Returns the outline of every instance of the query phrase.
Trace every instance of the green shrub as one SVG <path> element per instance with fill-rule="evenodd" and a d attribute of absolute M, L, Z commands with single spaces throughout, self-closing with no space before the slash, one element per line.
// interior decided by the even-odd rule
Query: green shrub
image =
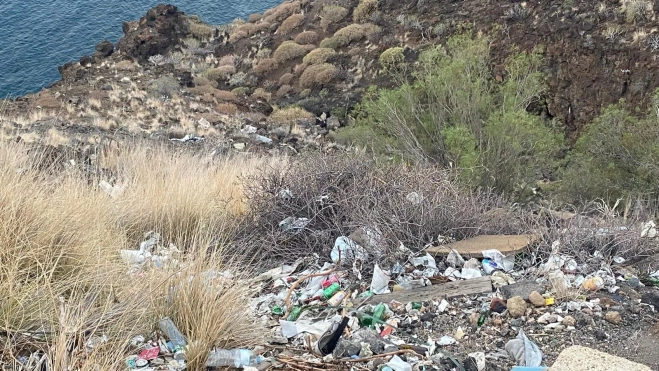
<path fill-rule="evenodd" d="M 377 10 L 378 4 L 378 0 L 360 0 L 358 5 L 353 12 L 353 22 L 363 22 L 367 20 L 371 13 Z"/>
<path fill-rule="evenodd" d="M 335 49 L 323 48 L 317 48 L 308 53 L 303 59 L 304 63 L 309 65 L 323 63 L 327 62 L 330 58 L 336 55 Z"/>
<path fill-rule="evenodd" d="M 446 167 L 457 168 L 463 179 L 470 185 L 493 187 L 503 192 L 516 192 L 523 184 L 531 184 L 537 179 L 556 171 L 558 151 L 563 147 L 562 135 L 541 118 L 527 113 L 525 109 L 531 99 L 536 98 L 544 91 L 543 76 L 538 72 L 540 59 L 537 52 L 516 54 L 507 61 L 508 78 L 505 83 L 498 85 L 492 81 L 488 57 L 488 40 L 463 34 L 450 37 L 445 48 L 438 46 L 423 52 L 419 57 L 418 67 L 413 72 L 413 82 L 407 82 L 394 89 L 370 89 L 356 110 L 356 124 L 344 131 L 363 137 L 352 142 L 379 152 L 415 162 L 433 161 Z M 402 60 L 400 48 L 392 48 L 380 57 L 382 65 L 392 65 Z M 339 132 L 338 137 L 346 140 L 351 136 Z"/>
<path fill-rule="evenodd" d="M 385 70 L 395 70 L 405 62 L 405 57 L 403 53 L 404 49 L 401 47 L 394 47 L 386 50 L 380 55 L 379 59 L 380 63 Z"/>
<path fill-rule="evenodd" d="M 285 41 L 277 48 L 273 54 L 273 58 L 279 63 L 283 63 L 289 60 L 298 58 L 303 56 L 311 50 L 312 50 L 316 47 L 312 45 L 301 45 L 296 43 L 292 41 Z"/>
<path fill-rule="evenodd" d="M 345 18 L 349 11 L 345 8 L 338 5 L 333 4 L 329 4 L 324 6 L 319 12 L 319 16 L 321 19 L 320 24 L 322 29 L 327 30 L 330 25 L 339 22 Z"/>
<path fill-rule="evenodd" d="M 300 78 L 300 86 L 303 88 L 312 88 L 316 86 L 327 84 L 333 80 L 336 76 L 339 70 L 333 65 L 329 63 L 318 64 L 309 66 L 305 69 Z"/>
<path fill-rule="evenodd" d="M 612 201 L 624 197 L 651 196 L 655 198 L 659 190 L 659 133 L 656 128 L 659 121 L 655 110 L 659 107 L 659 94 L 655 93 L 654 102 L 647 117 L 641 119 L 634 117 L 622 107 L 624 101 L 617 105 L 609 106 L 589 125 L 576 142 L 573 150 L 566 158 L 566 167 L 562 175 L 560 192 L 570 200 L 590 200 L 601 198 Z"/>

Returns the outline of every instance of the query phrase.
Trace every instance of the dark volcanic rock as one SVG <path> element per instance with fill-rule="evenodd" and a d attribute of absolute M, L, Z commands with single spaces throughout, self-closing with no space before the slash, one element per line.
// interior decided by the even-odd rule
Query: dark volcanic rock
<path fill-rule="evenodd" d="M 147 61 L 150 56 L 159 54 L 164 55 L 173 46 L 177 44 L 182 37 L 188 33 L 187 21 L 184 17 L 184 13 L 180 12 L 175 6 L 161 4 L 149 10 L 145 16 L 140 19 L 137 27 L 130 23 L 125 23 L 123 27 L 125 35 L 117 44 L 117 50 L 141 62 Z"/>
<path fill-rule="evenodd" d="M 97 56 L 103 58 L 110 56 L 113 52 L 114 50 L 114 46 L 111 41 L 105 40 L 98 44 L 97 44 L 95 48 L 96 50 L 95 56 Z"/>

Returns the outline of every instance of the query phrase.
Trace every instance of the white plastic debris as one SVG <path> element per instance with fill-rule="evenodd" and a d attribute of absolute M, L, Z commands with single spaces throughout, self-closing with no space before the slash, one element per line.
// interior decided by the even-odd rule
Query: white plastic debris
<path fill-rule="evenodd" d="M 187 142 L 192 142 L 203 141 L 204 138 L 200 137 L 194 136 L 188 134 L 181 138 L 171 138 L 170 141 Z"/>
<path fill-rule="evenodd" d="M 339 258 L 339 250 L 340 252 L 342 262 L 351 262 L 356 259 L 363 261 L 367 261 L 368 255 L 365 249 L 347 236 L 339 236 L 336 240 L 333 248 L 330 255 L 331 258 L 334 263 L 338 262 Z"/>
<path fill-rule="evenodd" d="M 657 237 L 657 230 L 656 225 L 654 221 L 650 220 L 644 224 L 643 228 L 641 232 L 641 237 L 646 238 L 653 238 Z"/>
<path fill-rule="evenodd" d="M 466 262 L 465 262 L 464 266 L 461 271 L 461 277 L 464 279 L 469 279 L 473 278 L 482 277 L 482 274 L 479 268 L 481 264 L 477 259 L 473 258 Z"/>
<path fill-rule="evenodd" d="M 399 356 L 395 355 L 390 360 L 386 365 L 395 371 L 412 371 L 412 366 L 408 363 L 402 360 Z"/>
<path fill-rule="evenodd" d="M 307 218 L 303 218 L 287 217 L 279 223 L 279 227 L 282 232 L 291 232 L 296 233 L 305 228 L 311 221 Z"/>
<path fill-rule="evenodd" d="M 291 200 L 294 196 L 292 192 L 288 189 L 283 189 L 278 192 L 278 197 L 285 200 Z"/>
<path fill-rule="evenodd" d="M 374 294 L 382 294 L 390 292 L 388 285 L 389 281 L 391 277 L 384 271 L 380 268 L 378 264 L 375 263 L 373 276 L 371 284 L 370 289 Z"/>
<path fill-rule="evenodd" d="M 101 180 L 99 183 L 100 188 L 107 194 L 112 198 L 115 199 L 117 198 L 123 193 L 124 189 L 120 184 L 111 185 L 111 184 L 104 180 Z"/>
<path fill-rule="evenodd" d="M 474 352 L 468 354 L 468 357 L 474 359 L 476 367 L 478 371 L 482 371 L 485 370 L 486 364 L 485 352 Z"/>
<path fill-rule="evenodd" d="M 247 134 L 253 134 L 257 132 L 257 128 L 251 125 L 245 125 L 240 131 Z"/>
<path fill-rule="evenodd" d="M 511 271 L 514 267 L 514 262 L 511 258 L 504 256 L 499 250 L 493 249 L 489 249 L 491 250 L 486 250 L 482 251 L 482 255 L 486 258 L 488 258 L 495 262 L 497 266 L 507 272 Z"/>
<path fill-rule="evenodd" d="M 454 268 L 458 268 L 463 266 L 465 262 L 464 258 L 455 250 L 453 249 L 452 248 L 446 259 L 450 266 Z"/>
<path fill-rule="evenodd" d="M 445 312 L 448 308 L 450 304 L 444 299 L 443 298 L 438 307 L 438 311 L 441 313 Z"/>
<path fill-rule="evenodd" d="M 447 345 L 455 344 L 457 341 L 453 337 L 446 335 L 444 336 L 442 336 L 437 342 L 437 344 L 442 346 Z"/>
<path fill-rule="evenodd" d="M 411 258 L 410 261 L 416 268 L 420 266 L 425 267 L 421 274 L 425 277 L 432 277 L 436 275 L 439 271 L 437 268 L 435 260 L 432 255 L 428 253 L 424 256 Z"/>
<path fill-rule="evenodd" d="M 543 354 L 542 352 L 535 343 L 528 339 L 522 330 L 520 330 L 516 339 L 511 340 L 506 343 L 505 348 L 506 350 L 519 366 L 528 366 L 537 367 L 541 365 Z"/>
<path fill-rule="evenodd" d="M 273 140 L 267 137 L 261 135 L 255 134 L 252 138 L 256 141 L 261 143 L 268 144 L 272 144 L 273 142 Z"/>

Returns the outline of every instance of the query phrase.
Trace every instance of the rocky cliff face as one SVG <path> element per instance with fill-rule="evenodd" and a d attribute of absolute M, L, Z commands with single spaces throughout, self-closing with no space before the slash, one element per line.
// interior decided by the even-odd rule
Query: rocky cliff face
<path fill-rule="evenodd" d="M 381 53 L 395 46 L 403 49 L 406 62 L 413 64 L 420 51 L 468 29 L 490 37 L 492 78 L 500 83 L 507 78 L 504 62 L 513 52 L 542 48 L 548 91 L 529 109 L 564 122 L 567 136 L 573 138 L 606 106 L 624 98 L 627 106 L 644 108 L 658 85 L 659 24 L 655 16 L 659 6 L 652 1 L 632 0 L 594 2 L 575 0 L 520 2 L 475 0 L 436 2 L 421 0 L 402 3 L 392 0 L 295 0 L 229 25 L 208 26 L 194 16 L 185 15 L 172 5 L 158 5 L 138 21 L 124 23 L 124 36 L 115 46 L 102 41 L 94 55 L 60 67 L 62 80 L 42 92 L 15 100 L 6 106 L 5 133 L 18 127 L 24 138 L 31 129 L 42 134 L 53 127 L 47 121 L 56 116 L 60 131 L 84 137 L 90 132 L 169 137 L 186 134 L 221 137 L 243 149 L 249 135 L 260 135 L 297 151 L 308 145 L 324 146 L 323 134 L 346 123 L 345 112 L 355 105 L 370 85 L 393 86 L 394 82 L 384 73 L 379 61 Z M 293 104 L 309 112 L 276 109 Z M 28 122 L 41 123 L 31 127 Z"/>

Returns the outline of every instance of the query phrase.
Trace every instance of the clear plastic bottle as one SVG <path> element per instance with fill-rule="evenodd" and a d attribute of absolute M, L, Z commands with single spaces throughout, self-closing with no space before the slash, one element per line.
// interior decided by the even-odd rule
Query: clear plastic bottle
<path fill-rule="evenodd" d="M 213 367 L 232 366 L 236 368 L 242 368 L 259 364 L 265 359 L 262 356 L 254 354 L 251 350 L 245 349 L 218 349 L 220 348 L 210 351 L 208 359 L 206 363 L 206 367 Z"/>

